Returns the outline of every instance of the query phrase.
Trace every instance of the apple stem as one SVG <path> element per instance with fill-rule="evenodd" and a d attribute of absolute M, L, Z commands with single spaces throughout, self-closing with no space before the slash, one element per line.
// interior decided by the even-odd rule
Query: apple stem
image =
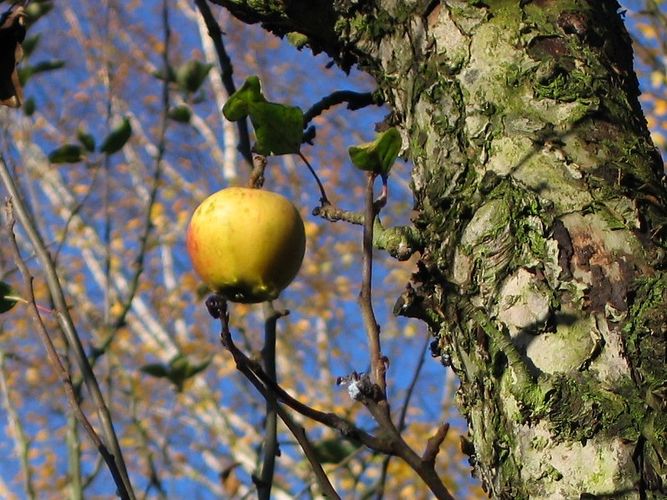
<path fill-rule="evenodd" d="M 265 178 L 264 173 L 267 163 L 266 156 L 257 154 L 253 154 L 252 158 L 253 162 L 253 166 L 248 182 L 248 187 L 255 189 L 261 189 L 264 183 Z"/>

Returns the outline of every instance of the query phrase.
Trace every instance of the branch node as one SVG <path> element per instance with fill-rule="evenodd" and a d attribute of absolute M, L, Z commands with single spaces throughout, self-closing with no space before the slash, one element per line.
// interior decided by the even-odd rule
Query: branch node
<path fill-rule="evenodd" d="M 436 457 L 440 450 L 440 448 L 446 437 L 450 426 L 449 423 L 442 423 L 437 429 L 435 434 L 428 439 L 426 447 L 421 459 L 426 463 L 433 465 L 435 462 Z"/>

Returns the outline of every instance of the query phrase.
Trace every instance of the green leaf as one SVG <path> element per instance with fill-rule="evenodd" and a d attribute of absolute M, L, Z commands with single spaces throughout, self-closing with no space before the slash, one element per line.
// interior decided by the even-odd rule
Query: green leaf
<path fill-rule="evenodd" d="M 24 58 L 28 58 L 32 53 L 35 49 L 39 42 L 42 34 L 38 34 L 30 37 L 26 37 L 22 43 Z"/>
<path fill-rule="evenodd" d="M 129 118 L 125 117 L 121 123 L 110 132 L 103 142 L 100 148 L 100 152 L 111 155 L 119 151 L 126 143 L 132 135 L 132 130 Z"/>
<path fill-rule="evenodd" d="M 77 138 L 79 141 L 88 152 L 94 152 L 96 144 L 94 137 L 89 133 L 81 129 L 77 129 Z"/>
<path fill-rule="evenodd" d="M 75 163 L 80 162 L 83 158 L 83 151 L 81 146 L 77 144 L 65 144 L 51 152 L 48 156 L 49 161 L 56 164 L 65 163 Z"/>
<path fill-rule="evenodd" d="M 247 78 L 242 87 L 229 97 L 222 110 L 224 116 L 231 121 L 241 120 L 249 116 L 255 130 L 256 140 L 255 151 L 260 154 L 267 155 L 277 155 L 295 153 L 299 151 L 303 138 L 304 117 L 300 108 L 281 104 L 268 102 L 262 94 L 260 81 L 256 75 Z"/>
<path fill-rule="evenodd" d="M 63 68 L 65 66 L 65 62 L 61 60 L 53 60 L 49 61 L 43 61 L 31 66 L 24 66 L 18 69 L 19 82 L 24 86 L 28 80 L 34 75 L 40 73 L 51 71 Z"/>
<path fill-rule="evenodd" d="M 379 175 L 387 176 L 397 157 L 402 145 L 402 140 L 400 134 L 396 128 L 391 128 L 379 134 L 374 141 L 349 148 L 349 155 L 354 165 L 361 170 L 373 172 Z"/>
<path fill-rule="evenodd" d="M 26 116 L 31 116 L 33 115 L 36 109 L 35 99 L 31 97 L 24 101 L 23 109 Z"/>
<path fill-rule="evenodd" d="M 246 118 L 249 113 L 249 107 L 251 103 L 266 102 L 261 90 L 261 85 L 258 76 L 250 76 L 245 81 L 243 85 L 235 92 L 230 96 L 222 108 L 222 112 L 226 119 L 230 121 L 237 121 Z"/>
<path fill-rule="evenodd" d="M 304 121 L 303 113 L 300 108 L 281 104 L 265 102 L 254 102 L 249 105 L 249 112 L 252 124 L 255 129 L 256 141 L 255 150 L 261 155 L 276 155 L 298 153 L 302 142 Z"/>
<path fill-rule="evenodd" d="M 288 42 L 289 43 L 299 50 L 303 49 L 307 45 L 309 41 L 308 36 L 298 32 L 289 32 L 286 37 Z"/>
<path fill-rule="evenodd" d="M 211 362 L 213 358 L 210 358 L 198 364 L 188 364 L 188 366 L 185 374 L 185 378 L 191 378 L 207 369 Z"/>
<path fill-rule="evenodd" d="M 212 359 L 212 357 L 200 363 L 196 364 L 191 363 L 189 359 L 184 354 L 177 354 L 169 363 L 169 373 L 167 376 L 170 381 L 174 384 L 178 392 L 182 391 L 185 381 L 191 378 L 197 374 L 205 370 L 209 365 Z"/>
<path fill-rule="evenodd" d="M 201 63 L 200 61 L 192 60 L 182 65 L 177 69 L 175 74 L 176 82 L 182 90 L 191 93 L 195 93 L 201 86 L 213 66 L 212 64 Z"/>
<path fill-rule="evenodd" d="M 152 364 L 148 364 L 141 367 L 140 371 L 148 375 L 158 378 L 165 378 L 169 376 L 169 369 L 164 365 L 160 363 L 154 363 Z"/>
<path fill-rule="evenodd" d="M 63 68 L 67 64 L 62 60 L 50 60 L 48 61 L 43 61 L 36 64 L 32 66 L 33 74 L 51 71 Z"/>
<path fill-rule="evenodd" d="M 15 306 L 18 301 L 18 295 L 14 289 L 8 284 L 6 282 L 0 281 L 0 314 L 4 313 L 10 310 Z"/>
<path fill-rule="evenodd" d="M 188 106 L 184 105 L 180 105 L 171 108 L 168 112 L 168 117 L 173 120 L 179 123 L 189 123 L 192 115 L 192 111 Z"/>
<path fill-rule="evenodd" d="M 314 444 L 314 450 L 319 463 L 324 464 L 338 464 L 359 448 L 360 444 L 341 437 L 334 437 L 336 438 L 326 439 Z"/>
<path fill-rule="evenodd" d="M 176 74 L 172 66 L 168 66 L 166 71 L 163 69 L 158 70 L 153 72 L 152 75 L 157 78 L 164 81 L 166 78 L 170 82 L 176 82 Z"/>

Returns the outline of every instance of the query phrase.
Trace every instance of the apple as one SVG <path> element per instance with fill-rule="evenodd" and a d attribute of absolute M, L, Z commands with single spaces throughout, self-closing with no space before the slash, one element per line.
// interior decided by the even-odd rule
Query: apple
<path fill-rule="evenodd" d="M 305 251 L 305 233 L 303 221 L 295 206 L 283 196 L 266 190 L 237 187 L 229 187 L 210 195 L 195 210 L 187 229 L 186 244 L 195 271 L 210 288 L 230 301 L 246 303 L 256 303 L 275 299 L 283 289 L 287 287 L 299 271 Z"/>

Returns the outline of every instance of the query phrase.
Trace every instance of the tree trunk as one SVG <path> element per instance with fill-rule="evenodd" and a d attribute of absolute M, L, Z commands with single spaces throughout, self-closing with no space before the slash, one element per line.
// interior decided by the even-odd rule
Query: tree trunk
<path fill-rule="evenodd" d="M 615 0 L 359 1 L 251 1 L 215 0 L 246 22 L 258 22 L 280 35 L 294 30 L 306 35 L 313 50 L 324 50 L 345 68 L 355 63 L 375 77 L 392 111 L 391 123 L 401 128 L 409 157 L 414 161 L 415 226 L 423 243 L 418 271 L 396 306 L 401 314 L 425 319 L 435 336 L 433 351 L 460 376 L 459 405 L 470 426 L 470 442 L 464 445 L 488 493 L 499 498 L 658 497 L 667 493 L 667 335 L 667 280 L 665 276 L 665 199 L 661 158 L 652 145 L 639 104 L 630 43 Z"/>

